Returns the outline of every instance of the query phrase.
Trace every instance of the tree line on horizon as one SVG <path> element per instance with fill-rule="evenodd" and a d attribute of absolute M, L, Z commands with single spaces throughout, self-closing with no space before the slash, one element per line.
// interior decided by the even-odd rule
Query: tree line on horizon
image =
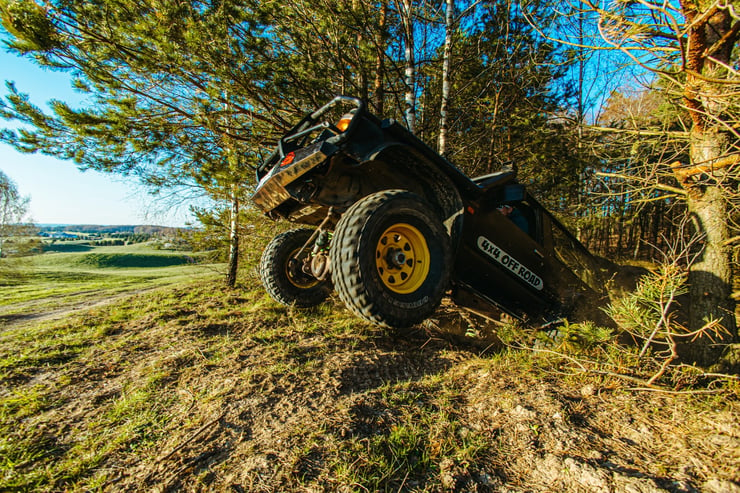
<path fill-rule="evenodd" d="M 195 211 L 202 224 L 221 232 L 230 257 L 228 283 L 235 283 L 243 211 L 255 179 L 253 170 L 297 119 L 339 94 L 361 97 L 374 114 L 400 122 L 471 176 L 493 172 L 513 162 L 523 183 L 594 251 L 613 258 L 663 258 L 681 255 L 689 277 L 691 327 L 696 328 L 713 318 L 721 321 L 734 341 L 733 254 L 738 249 L 737 188 L 740 140 L 738 50 L 740 18 L 733 4 L 719 1 L 651 2 L 600 4 L 587 0 L 561 2 L 546 0 L 297 0 L 293 2 L 238 1 L 100 0 L 79 2 L 0 0 L 3 39 L 12 51 L 43 66 L 69 73 L 76 89 L 86 94 L 85 105 L 74 108 L 62 101 L 52 101 L 50 114 L 33 104 L 30 96 L 9 81 L 0 116 L 24 125 L 1 131 L 0 138 L 22 152 L 41 152 L 74 162 L 77 167 L 127 175 L 148 185 L 152 191 L 182 197 L 207 195 L 220 206 Z M 693 355 L 697 361 L 713 359 L 717 350 L 707 345 Z"/>
<path fill-rule="evenodd" d="M 56 231 L 107 234 L 175 234 L 187 228 L 151 225 L 101 225 L 81 224 L 77 225 L 73 224 L 59 224 L 57 225 L 39 225 L 38 230 L 49 232 Z"/>

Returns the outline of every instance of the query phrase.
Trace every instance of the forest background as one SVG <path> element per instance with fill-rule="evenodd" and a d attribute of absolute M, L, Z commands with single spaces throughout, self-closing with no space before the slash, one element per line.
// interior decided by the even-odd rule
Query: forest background
<path fill-rule="evenodd" d="M 710 324 L 721 324 L 720 342 L 732 342 L 737 338 L 732 280 L 737 254 L 737 192 L 740 85 L 737 44 L 740 36 L 740 5 L 736 1 L 634 2 L 469 1 L 356 0 L 348 1 L 246 1 L 100 0 L 87 2 L 0 0 L 4 39 L 10 49 L 44 66 L 70 73 L 76 89 L 86 94 L 86 107 L 72 107 L 61 100 L 50 102 L 51 114 L 30 103 L 30 97 L 9 83 L 0 116 L 22 126 L 2 131 L 0 138 L 23 152 L 41 152 L 74 162 L 76 166 L 128 176 L 169 197 L 210 196 L 222 206 L 196 212 L 208 238 L 220 240 L 229 256 L 229 284 L 235 283 L 240 237 L 247 236 L 245 206 L 254 183 L 253 168 L 268 155 L 277 138 L 302 115 L 340 93 L 364 98 L 374 113 L 400 121 L 471 176 L 489 173 L 512 163 L 532 192 L 574 231 L 587 248 L 610 258 L 643 258 L 680 266 L 689 283 L 690 308 L 687 334 L 695 335 Z M 721 348 L 715 338 L 689 347 L 688 358 L 701 363 L 715 361 Z"/>

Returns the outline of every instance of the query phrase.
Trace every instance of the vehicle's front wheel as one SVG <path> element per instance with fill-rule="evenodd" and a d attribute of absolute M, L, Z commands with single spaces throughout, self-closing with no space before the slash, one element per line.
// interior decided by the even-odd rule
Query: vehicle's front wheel
<path fill-rule="evenodd" d="M 334 286 L 346 306 L 357 315 L 376 324 L 391 327 L 406 327 L 420 322 L 430 315 L 438 305 L 446 289 L 450 273 L 450 239 L 440 220 L 425 201 L 411 192 L 400 190 L 390 190 L 369 195 L 356 203 L 344 213 L 336 228 L 330 253 Z"/>
<path fill-rule="evenodd" d="M 330 293 L 332 289 L 329 281 L 321 281 L 303 271 L 304 259 L 308 257 L 313 246 L 309 245 L 301 254 L 299 258 L 294 258 L 309 239 L 313 232 L 309 229 L 302 228 L 288 231 L 277 236 L 269 243 L 262 255 L 260 265 L 260 275 L 266 290 L 275 301 L 285 305 L 293 305 L 304 308 L 314 306 L 323 302 Z"/>

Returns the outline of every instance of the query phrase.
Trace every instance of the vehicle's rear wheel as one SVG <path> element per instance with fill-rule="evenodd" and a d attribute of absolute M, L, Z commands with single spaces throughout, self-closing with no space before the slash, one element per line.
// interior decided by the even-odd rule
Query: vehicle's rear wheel
<path fill-rule="evenodd" d="M 369 195 L 356 203 L 344 213 L 335 230 L 330 253 L 333 280 L 339 296 L 351 311 L 363 318 L 377 324 L 392 327 L 405 327 L 421 322 L 438 306 L 446 288 L 450 273 L 450 239 L 440 220 L 425 201 L 411 192 L 400 190 L 390 190 Z"/>
<path fill-rule="evenodd" d="M 327 281 L 322 281 L 304 272 L 303 267 L 304 261 L 311 253 L 312 245 L 308 246 L 296 260 L 294 257 L 313 234 L 313 230 L 303 228 L 288 231 L 277 236 L 269 243 L 262 255 L 260 265 L 260 276 L 267 291 L 274 300 L 285 305 L 294 305 L 298 307 L 309 307 L 317 305 L 323 302 L 331 292 L 331 284 Z"/>

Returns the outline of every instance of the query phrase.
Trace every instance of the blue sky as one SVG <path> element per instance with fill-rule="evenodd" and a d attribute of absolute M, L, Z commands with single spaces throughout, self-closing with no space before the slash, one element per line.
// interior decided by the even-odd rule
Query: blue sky
<path fill-rule="evenodd" d="M 155 201 L 136 182 L 126 181 L 119 177 L 92 171 L 80 172 L 73 163 L 38 154 L 21 154 L 6 144 L 0 142 L 0 169 L 15 182 L 20 193 L 31 198 L 30 209 L 32 221 L 39 224 L 56 223 L 121 225 L 150 224 L 173 226 L 183 226 L 189 219 L 186 206 L 174 211 Z M 81 101 L 81 95 L 72 90 L 68 76 L 62 73 L 42 69 L 31 62 L 6 52 L 3 45 L 0 49 L 0 80 L 2 84 L 0 96 L 6 95 L 5 81 L 14 81 L 18 90 L 29 94 L 33 103 L 43 108 L 50 99 L 60 99 L 74 104 Z M 10 123 L 0 119 L 0 127 L 11 127 Z"/>

